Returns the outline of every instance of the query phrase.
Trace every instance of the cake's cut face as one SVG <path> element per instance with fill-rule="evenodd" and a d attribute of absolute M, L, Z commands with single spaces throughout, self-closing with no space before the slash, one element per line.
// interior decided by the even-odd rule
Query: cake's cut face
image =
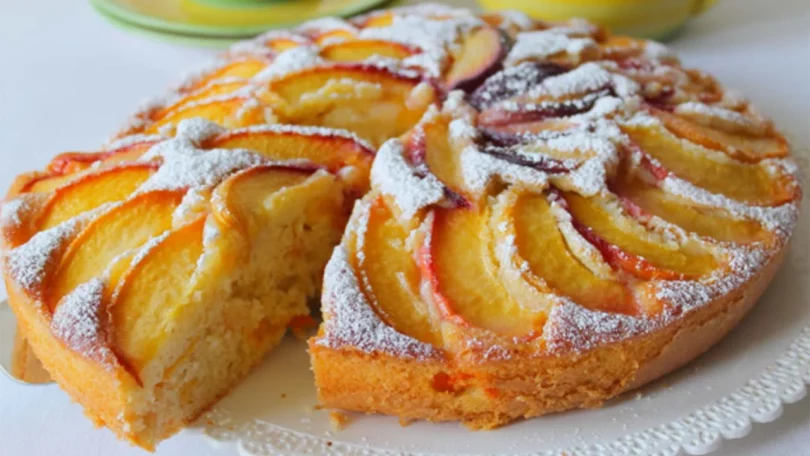
<path fill-rule="evenodd" d="M 459 420 L 475 428 L 490 428 L 523 417 L 594 405 L 676 368 L 701 353 L 738 322 L 770 281 L 792 232 L 801 193 L 786 141 L 747 101 L 702 72 L 685 69 L 662 44 L 620 37 L 585 22 L 539 23 L 517 13 L 478 16 L 466 10 L 432 5 L 375 12 L 350 20 L 316 20 L 289 31 L 273 31 L 238 46 L 135 115 L 107 146 L 98 152 L 58 154 L 43 171 L 21 175 L 12 185 L 1 213 L 4 278 L 24 336 L 48 372 L 99 423 L 146 449 L 174 433 L 227 393 L 282 338 L 287 329 L 305 322 L 320 291 L 324 321 L 309 347 L 320 399 L 327 407 L 398 415 L 404 419 Z"/>

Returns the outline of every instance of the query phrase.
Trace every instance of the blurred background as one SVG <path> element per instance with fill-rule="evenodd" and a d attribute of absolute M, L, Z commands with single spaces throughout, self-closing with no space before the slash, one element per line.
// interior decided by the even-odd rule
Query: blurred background
<path fill-rule="evenodd" d="M 328 16 L 349 16 L 377 7 L 422 3 L 413 1 L 355 0 L 90 0 L 93 7 L 112 24 L 120 28 L 166 40 L 201 46 L 222 47 L 237 39 L 243 39 L 273 28 L 285 28 L 307 20 Z M 673 37 L 691 18 L 707 10 L 717 0 L 451 0 L 443 3 L 487 10 L 513 9 L 524 12 L 535 19 L 558 21 L 574 17 L 583 17 L 620 33 L 647 38 L 666 39 Z"/>

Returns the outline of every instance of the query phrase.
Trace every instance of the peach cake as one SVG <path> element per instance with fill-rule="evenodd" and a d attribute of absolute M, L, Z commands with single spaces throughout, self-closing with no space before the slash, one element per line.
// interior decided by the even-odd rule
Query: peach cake
<path fill-rule="evenodd" d="M 535 22 L 515 12 L 478 16 L 466 10 L 430 5 L 374 12 L 351 20 L 322 19 L 234 46 L 226 55 L 139 111 L 100 152 L 59 154 L 44 170 L 19 176 L 2 208 L 3 268 L 10 301 L 32 353 L 96 423 L 147 449 L 180 429 L 229 391 L 290 329 L 312 324 L 309 302 L 321 295 L 323 323 L 308 344 L 320 400 L 329 408 L 396 415 L 403 419 L 458 420 L 473 428 L 491 428 L 522 417 L 592 406 L 682 366 L 724 336 L 752 306 L 778 268 L 796 219 L 801 190 L 786 140 L 750 103 L 703 72 L 686 68 L 661 44 L 617 36 L 579 19 L 564 23 Z"/>

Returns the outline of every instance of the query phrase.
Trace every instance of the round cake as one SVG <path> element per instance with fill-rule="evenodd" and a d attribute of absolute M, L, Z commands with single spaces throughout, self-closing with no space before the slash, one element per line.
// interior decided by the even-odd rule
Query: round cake
<path fill-rule="evenodd" d="M 226 394 L 287 332 L 317 326 L 318 296 L 323 322 L 308 344 L 320 402 L 329 409 L 389 414 L 405 420 L 459 421 L 474 429 L 491 428 L 519 419 L 575 408 L 592 407 L 682 366 L 721 339 L 749 311 L 777 271 L 797 218 L 801 189 L 787 141 L 746 99 L 701 71 L 688 69 L 662 44 L 613 35 L 587 22 L 544 23 L 514 12 L 483 15 L 436 4 L 375 12 L 349 20 L 323 19 L 242 43 L 139 111 L 101 152 L 60 154 L 42 171 L 19 176 L 1 210 L 5 280 L 22 335 L 50 375 L 83 406 L 91 418 L 146 449 L 174 433 Z"/>

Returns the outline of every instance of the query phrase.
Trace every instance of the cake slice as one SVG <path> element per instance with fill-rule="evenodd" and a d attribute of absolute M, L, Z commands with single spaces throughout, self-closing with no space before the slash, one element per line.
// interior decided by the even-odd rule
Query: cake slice
<path fill-rule="evenodd" d="M 334 245 L 338 244 L 354 196 L 364 191 L 367 171 L 373 152 L 363 142 L 336 130 L 270 126 L 228 131 L 199 118 L 180 122 L 173 138 L 161 140 L 133 163 L 97 166 L 93 171 L 78 173 L 51 193 L 25 193 L 4 205 L 5 272 L 10 301 L 29 343 L 51 376 L 78 401 L 97 424 L 108 426 L 121 437 L 148 449 L 192 420 L 230 390 L 282 337 L 288 329 L 310 314 L 308 300 L 318 295 L 322 270 Z M 272 161 L 292 151 L 341 151 L 313 157 L 315 161 Z M 253 149 L 238 148 L 251 143 Z"/>

